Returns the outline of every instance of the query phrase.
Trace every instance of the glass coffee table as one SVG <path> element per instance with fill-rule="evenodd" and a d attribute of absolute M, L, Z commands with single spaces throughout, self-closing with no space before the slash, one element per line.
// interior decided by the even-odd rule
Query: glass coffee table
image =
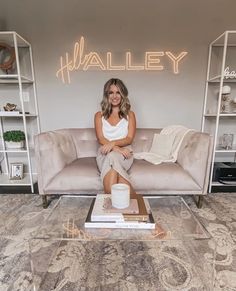
<path fill-rule="evenodd" d="M 60 197 L 47 218 L 42 223 L 37 232 L 29 242 L 33 283 L 34 290 L 46 291 L 53 290 L 136 290 L 213 290 L 214 262 L 215 252 L 207 246 L 212 238 L 207 231 L 194 215 L 182 197 L 176 196 L 145 196 L 149 201 L 154 219 L 156 223 L 156 228 L 152 230 L 132 229 L 113 229 L 85 228 L 84 223 L 94 196 L 72 196 L 66 195 Z"/>

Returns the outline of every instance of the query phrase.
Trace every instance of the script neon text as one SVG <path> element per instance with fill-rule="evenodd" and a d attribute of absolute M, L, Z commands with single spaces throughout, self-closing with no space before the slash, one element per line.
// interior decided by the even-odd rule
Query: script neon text
<path fill-rule="evenodd" d="M 179 73 L 179 65 L 182 60 L 188 53 L 184 51 L 177 54 L 177 55 L 169 51 L 166 52 L 162 51 L 154 52 L 156 51 L 148 51 L 144 53 L 143 60 L 143 64 L 136 64 L 134 58 L 131 52 L 124 52 L 125 58 L 124 63 L 120 64 L 115 63 L 113 59 L 113 52 L 106 52 L 106 58 L 102 57 L 98 52 L 92 51 L 86 54 L 84 51 L 84 46 L 85 40 L 82 36 L 79 41 L 74 44 L 73 51 L 71 55 L 66 51 L 65 56 L 60 56 L 60 66 L 56 73 L 57 78 L 61 79 L 62 83 L 71 83 L 71 72 L 75 71 L 80 70 L 86 71 L 90 69 L 98 69 L 104 71 L 126 71 L 160 71 L 164 70 L 164 66 L 161 62 L 163 57 L 166 56 L 171 63 L 174 75 Z"/>

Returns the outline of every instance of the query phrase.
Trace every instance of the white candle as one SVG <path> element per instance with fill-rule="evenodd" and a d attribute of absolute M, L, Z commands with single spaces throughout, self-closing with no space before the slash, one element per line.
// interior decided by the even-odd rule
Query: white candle
<path fill-rule="evenodd" d="M 128 207 L 130 203 L 130 190 L 129 186 L 125 184 L 120 183 L 118 184 L 113 184 L 111 188 L 111 192 L 112 204 L 113 207 L 121 209 L 124 208 Z"/>

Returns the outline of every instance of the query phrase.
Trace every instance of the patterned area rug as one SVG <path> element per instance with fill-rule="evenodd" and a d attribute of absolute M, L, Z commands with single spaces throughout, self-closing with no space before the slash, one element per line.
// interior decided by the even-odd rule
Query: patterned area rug
<path fill-rule="evenodd" d="M 202 209 L 197 209 L 192 197 L 186 197 L 187 202 L 197 217 L 211 234 L 213 238 L 205 245 L 200 246 L 199 253 L 194 246 L 187 245 L 180 242 L 161 242 L 158 247 L 151 242 L 104 242 L 58 243 L 53 245 L 47 241 L 40 242 L 35 253 L 39 264 L 35 267 L 42 275 L 45 271 L 45 277 L 35 275 L 34 281 L 40 287 L 39 291 L 64 291 L 68 290 L 93 291 L 97 290 L 102 291 L 115 290 L 119 291 L 140 290 L 169 290 L 173 291 L 178 290 L 215 290 L 236 291 L 236 194 L 232 193 L 210 194 L 204 200 Z M 32 277 L 30 261 L 28 240 L 35 232 L 40 223 L 48 214 L 55 203 L 57 198 L 53 199 L 48 209 L 42 209 L 41 199 L 38 195 L 24 194 L 9 194 L 0 196 L 0 291 L 32 291 Z M 206 264 L 200 261 L 200 252 L 203 253 L 203 259 L 212 260 L 212 252 L 215 248 L 216 252 L 214 271 L 214 287 L 205 287 L 209 284 L 203 284 L 199 281 L 199 273 L 205 274 L 201 279 L 203 283 L 210 279 L 211 273 Z M 47 270 L 40 270 L 41 263 L 50 255 L 55 254 Z M 185 253 L 186 248 L 193 251 Z"/>

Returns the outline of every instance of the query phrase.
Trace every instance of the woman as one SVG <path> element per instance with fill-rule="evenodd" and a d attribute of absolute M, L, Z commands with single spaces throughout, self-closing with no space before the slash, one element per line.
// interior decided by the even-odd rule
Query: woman
<path fill-rule="evenodd" d="M 136 130 L 136 121 L 134 112 L 130 111 L 130 103 L 128 97 L 128 90 L 121 80 L 115 78 L 108 80 L 104 86 L 103 99 L 101 103 L 101 112 L 97 112 L 95 115 L 95 127 L 97 139 L 101 145 L 98 152 L 97 159 L 98 168 L 99 168 L 103 182 L 105 193 L 111 193 L 111 185 L 118 183 L 124 183 L 130 186 L 130 194 L 134 194 L 134 191 L 130 183 L 127 171 L 131 166 L 133 162 L 133 156 L 131 146 L 130 146 L 134 138 Z"/>

